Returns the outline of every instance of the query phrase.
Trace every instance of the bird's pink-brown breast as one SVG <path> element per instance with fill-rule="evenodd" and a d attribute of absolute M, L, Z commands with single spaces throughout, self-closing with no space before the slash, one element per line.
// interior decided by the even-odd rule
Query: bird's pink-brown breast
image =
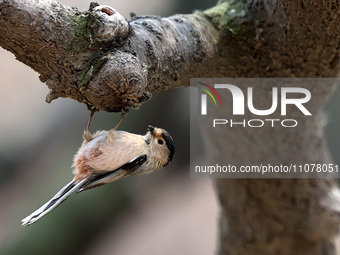
<path fill-rule="evenodd" d="M 97 137 L 90 141 L 80 148 L 75 158 L 74 163 L 75 170 L 74 172 L 76 181 L 81 180 L 89 176 L 93 173 L 103 173 L 115 170 L 146 152 L 145 142 L 142 136 L 133 134 L 123 131 L 115 131 L 111 130 L 103 135 Z"/>

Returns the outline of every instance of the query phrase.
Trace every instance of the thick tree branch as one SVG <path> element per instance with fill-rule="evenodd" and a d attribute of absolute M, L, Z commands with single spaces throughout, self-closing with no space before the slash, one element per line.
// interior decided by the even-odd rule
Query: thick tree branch
<path fill-rule="evenodd" d="M 4 36 L 0 37 L 0 45 L 15 54 L 17 59 L 30 66 L 40 74 L 40 79 L 47 84 L 51 91 L 47 98 L 48 102 L 59 97 L 70 97 L 86 104 L 99 110 L 114 111 L 126 110 L 130 107 L 138 108 L 141 103 L 150 98 L 150 93 L 181 85 L 188 84 L 189 79 L 192 75 L 199 74 L 203 66 L 212 61 L 215 55 L 214 46 L 217 39 L 216 31 L 208 21 L 200 14 L 186 15 L 179 15 L 167 18 L 153 16 L 143 17 L 134 17 L 130 23 L 111 7 L 91 4 L 89 11 L 81 13 L 77 9 L 67 7 L 55 1 L 23 1 L 5 0 L 0 2 L 0 33 Z"/>

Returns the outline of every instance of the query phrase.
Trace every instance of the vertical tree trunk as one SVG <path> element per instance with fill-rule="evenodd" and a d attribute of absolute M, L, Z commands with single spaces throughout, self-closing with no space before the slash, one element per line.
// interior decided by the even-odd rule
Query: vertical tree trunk
<path fill-rule="evenodd" d="M 336 179 L 216 179 L 215 184 L 221 207 L 219 226 L 220 234 L 218 255 L 240 254 L 336 254 L 335 243 L 338 238 L 340 197 Z M 248 30 L 247 39 L 228 46 L 228 56 L 240 65 L 231 68 L 233 77 L 333 77 L 338 76 L 339 54 L 339 34 L 338 29 L 340 9 L 338 1 L 292 1 L 286 0 L 264 1 L 247 1 L 248 14 L 257 16 L 258 20 L 255 26 Z M 281 128 L 270 129 L 262 128 L 252 132 L 247 129 L 239 129 L 235 131 L 216 133 L 215 140 L 206 141 L 208 147 L 224 152 L 214 157 L 216 161 L 226 157 L 233 166 L 248 165 L 269 161 L 278 164 L 288 162 L 304 163 L 321 162 L 331 162 L 323 134 L 322 122 L 319 117 L 312 120 L 301 120 L 300 127 L 284 132 Z M 312 94 L 317 97 L 315 108 L 320 118 L 322 108 L 334 88 L 330 87 L 318 87 L 311 89 Z M 207 132 L 211 127 L 210 122 L 203 132 Z M 221 109 L 216 107 L 214 110 L 217 114 Z"/>

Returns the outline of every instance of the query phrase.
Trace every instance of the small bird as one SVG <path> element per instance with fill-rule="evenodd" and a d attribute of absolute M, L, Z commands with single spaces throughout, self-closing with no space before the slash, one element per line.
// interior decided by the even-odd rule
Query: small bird
<path fill-rule="evenodd" d="M 92 135 L 87 128 L 84 134 L 84 141 L 75 156 L 73 165 L 74 169 L 74 179 L 64 187 L 50 200 L 34 212 L 22 220 L 22 225 L 27 226 L 37 221 L 59 205 L 72 194 L 83 191 L 115 181 L 128 176 L 137 175 L 148 174 L 168 165 L 173 158 L 175 147 L 173 139 L 168 132 L 163 129 L 148 125 L 147 132 L 144 136 L 123 131 L 117 131 L 114 129 L 107 131 L 98 131 Z"/>

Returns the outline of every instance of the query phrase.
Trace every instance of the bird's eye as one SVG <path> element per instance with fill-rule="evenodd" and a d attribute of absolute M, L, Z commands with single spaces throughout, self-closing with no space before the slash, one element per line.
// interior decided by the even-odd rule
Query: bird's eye
<path fill-rule="evenodd" d="M 158 138 L 158 143 L 161 145 L 164 143 L 163 140 L 159 139 Z"/>

